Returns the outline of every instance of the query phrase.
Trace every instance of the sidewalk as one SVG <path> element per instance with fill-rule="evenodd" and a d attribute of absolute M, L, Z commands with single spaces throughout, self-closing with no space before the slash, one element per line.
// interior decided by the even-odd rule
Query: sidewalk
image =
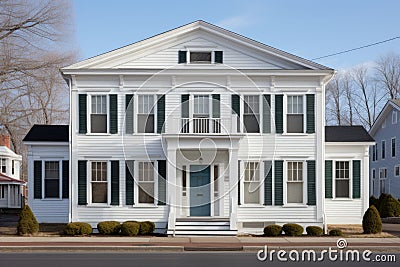
<path fill-rule="evenodd" d="M 0 237 L 0 251 L 40 250 L 73 251 L 90 251 L 94 250 L 109 251 L 199 251 L 257 251 L 267 245 L 272 249 L 283 248 L 288 249 L 292 248 L 303 249 L 327 249 L 328 247 L 337 248 L 336 242 L 340 237 L 325 237 L 319 238 L 307 237 L 301 238 L 281 237 L 277 238 L 257 237 L 199 237 L 191 236 L 189 237 Z M 400 252 L 400 238 L 347 238 L 347 248 L 352 249 L 360 248 L 375 251 L 393 251 Z"/>

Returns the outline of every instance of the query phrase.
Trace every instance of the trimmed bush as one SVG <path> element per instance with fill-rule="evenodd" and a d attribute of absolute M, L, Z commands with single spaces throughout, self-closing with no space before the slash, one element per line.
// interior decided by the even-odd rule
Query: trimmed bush
<path fill-rule="evenodd" d="M 265 227 L 264 228 L 264 235 L 269 237 L 273 237 L 280 236 L 282 233 L 282 227 L 278 225 L 269 225 Z"/>
<path fill-rule="evenodd" d="M 301 236 L 303 234 L 304 230 L 305 229 L 301 226 L 297 224 L 294 224 L 290 223 L 288 224 L 284 224 L 282 228 L 285 234 L 285 235 L 290 236 Z"/>
<path fill-rule="evenodd" d="M 153 234 L 153 233 L 155 229 L 155 224 L 153 222 L 147 221 L 143 221 L 145 222 L 140 222 L 139 234 L 142 235 L 149 235 Z"/>
<path fill-rule="evenodd" d="M 121 226 L 121 234 L 125 236 L 134 236 L 138 235 L 140 227 L 140 225 L 138 222 L 128 221 L 126 222 L 124 222 Z"/>
<path fill-rule="evenodd" d="M 100 234 L 107 235 L 115 235 L 119 234 L 121 228 L 121 224 L 119 222 L 115 221 L 102 221 L 104 222 L 100 222 L 97 224 L 97 228 Z"/>
<path fill-rule="evenodd" d="M 329 236 L 343 236 L 343 232 L 339 229 L 333 229 L 329 231 Z"/>
<path fill-rule="evenodd" d="M 38 233 L 39 229 L 39 224 L 34 215 L 32 211 L 28 205 L 25 205 L 21 211 L 20 216 L 17 227 L 17 231 L 19 235 L 34 234 Z"/>
<path fill-rule="evenodd" d="M 373 234 L 380 233 L 382 230 L 382 222 L 378 211 L 374 205 L 371 205 L 366 211 L 363 217 L 362 224 L 364 233 L 367 234 Z"/>
<path fill-rule="evenodd" d="M 379 206 L 379 200 L 373 196 L 370 196 L 369 201 L 369 206 L 374 205 L 378 210 Z"/>
<path fill-rule="evenodd" d="M 308 226 L 307 228 L 306 226 L 306 231 L 309 236 L 322 236 L 323 234 L 323 229 L 321 227 L 317 226 Z"/>
<path fill-rule="evenodd" d="M 90 225 L 90 224 L 82 222 L 71 222 L 66 225 L 63 232 L 64 232 L 65 235 L 73 236 L 78 235 L 88 235 L 92 234 L 93 229 L 92 228 Z"/>
<path fill-rule="evenodd" d="M 389 194 L 381 194 L 380 198 L 379 199 L 379 208 L 378 210 L 380 214 L 380 217 L 384 218 L 389 217 L 398 217 L 400 214 L 400 202 L 394 198 Z"/>

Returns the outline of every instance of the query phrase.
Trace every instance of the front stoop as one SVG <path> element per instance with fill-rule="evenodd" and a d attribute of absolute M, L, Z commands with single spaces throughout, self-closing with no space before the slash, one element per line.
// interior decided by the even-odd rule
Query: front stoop
<path fill-rule="evenodd" d="M 189 218 L 180 218 L 176 219 L 175 230 L 171 229 L 168 229 L 167 234 L 177 236 L 237 236 L 237 230 L 230 230 L 230 222 L 229 218 L 217 218 L 191 217 Z"/>

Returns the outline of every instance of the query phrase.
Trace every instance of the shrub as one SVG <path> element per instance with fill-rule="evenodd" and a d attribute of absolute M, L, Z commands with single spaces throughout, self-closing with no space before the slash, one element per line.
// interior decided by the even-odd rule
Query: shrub
<path fill-rule="evenodd" d="M 371 205 L 366 211 L 363 217 L 362 224 L 364 233 L 367 234 L 373 234 L 380 233 L 382 230 L 382 222 L 378 211 L 374 205 Z"/>
<path fill-rule="evenodd" d="M 115 235 L 119 233 L 121 228 L 121 224 L 119 222 L 115 221 L 102 221 L 104 222 L 100 222 L 97 224 L 97 228 L 100 234 L 109 235 Z"/>
<path fill-rule="evenodd" d="M 25 205 L 21 211 L 20 216 L 17 227 L 17 231 L 19 235 L 34 234 L 38 233 L 39 229 L 39 224 L 34 215 L 32 211 L 28 205 Z"/>
<path fill-rule="evenodd" d="M 138 222 L 128 221 L 126 222 L 124 222 L 121 226 L 121 234 L 125 236 L 134 236 L 138 235 L 139 231 L 140 225 Z"/>
<path fill-rule="evenodd" d="M 308 235 L 313 236 L 322 236 L 323 234 L 323 229 L 321 227 L 317 226 L 308 226 L 307 228 L 306 226 L 306 231 Z"/>
<path fill-rule="evenodd" d="M 264 228 L 264 235 L 269 237 L 273 237 L 280 236 L 282 233 L 282 227 L 278 225 L 269 225 Z"/>
<path fill-rule="evenodd" d="M 93 231 L 91 226 L 90 225 L 90 224 L 82 222 L 71 222 L 66 225 L 63 232 L 64 232 L 65 235 L 75 236 L 76 235 L 90 235 L 92 232 Z"/>
<path fill-rule="evenodd" d="M 153 234 L 153 233 L 155 229 L 155 224 L 153 222 L 147 221 L 143 221 L 145 222 L 140 222 L 139 234 L 142 235 L 149 235 Z"/>
<path fill-rule="evenodd" d="M 304 230 L 305 229 L 301 226 L 297 224 L 294 224 L 290 223 L 288 224 L 284 224 L 282 228 L 285 234 L 285 235 L 290 236 L 301 236 L 303 234 Z"/>
<path fill-rule="evenodd" d="M 343 232 L 339 229 L 333 229 L 329 231 L 329 236 L 343 236 Z"/>
<path fill-rule="evenodd" d="M 379 199 L 379 211 L 380 215 L 382 218 L 391 217 L 396 217 L 400 215 L 400 202 L 394 198 L 389 194 L 382 194 Z"/>
<path fill-rule="evenodd" d="M 378 210 L 379 206 L 378 203 L 379 205 L 378 199 L 373 196 L 370 196 L 369 201 L 369 206 L 374 205 Z"/>

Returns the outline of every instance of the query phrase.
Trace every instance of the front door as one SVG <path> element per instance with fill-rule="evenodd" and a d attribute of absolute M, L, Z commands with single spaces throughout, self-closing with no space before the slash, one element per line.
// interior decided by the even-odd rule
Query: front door
<path fill-rule="evenodd" d="M 211 208 L 210 201 L 211 203 L 210 192 L 210 167 L 205 165 L 194 165 L 190 167 L 190 216 L 210 216 L 211 214 L 210 208 Z"/>

